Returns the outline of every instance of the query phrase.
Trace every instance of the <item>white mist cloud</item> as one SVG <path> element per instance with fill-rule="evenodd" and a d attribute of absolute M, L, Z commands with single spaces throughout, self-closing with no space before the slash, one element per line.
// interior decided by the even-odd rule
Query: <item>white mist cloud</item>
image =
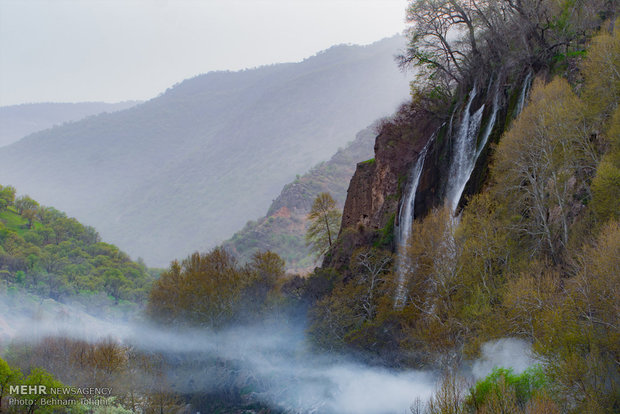
<path fill-rule="evenodd" d="M 476 380 L 485 377 L 492 372 L 493 369 L 497 367 L 512 368 L 516 374 L 519 374 L 536 363 L 532 353 L 530 344 L 523 340 L 512 338 L 503 338 L 496 341 L 486 343 L 482 345 L 482 356 L 472 364 L 472 374 Z"/>
<path fill-rule="evenodd" d="M 110 337 L 141 350 L 179 356 L 195 363 L 182 365 L 179 372 L 170 372 L 176 391 L 187 392 L 204 391 L 219 385 L 209 370 L 209 361 L 214 358 L 230 361 L 260 383 L 268 384 L 255 394 L 255 398 L 274 407 L 288 411 L 304 413 L 314 412 L 348 414 L 410 413 L 409 408 L 417 398 L 426 402 L 433 393 L 440 376 L 436 372 L 415 370 L 395 370 L 365 365 L 343 357 L 317 354 L 308 350 L 303 326 L 280 321 L 276 323 L 266 322 L 250 326 L 240 326 L 216 332 L 205 329 L 167 329 L 140 321 L 121 321 L 95 317 L 77 308 L 61 304 L 48 299 L 27 307 L 29 312 L 14 306 L 16 302 L 27 303 L 29 299 L 0 296 L 0 336 L 33 340 L 49 336 L 60 335 L 93 341 Z M 513 339 L 503 339 L 483 345 L 483 356 L 472 365 L 473 376 L 478 379 L 487 375 L 496 366 L 513 367 L 518 373 L 532 364 L 528 343 Z"/>

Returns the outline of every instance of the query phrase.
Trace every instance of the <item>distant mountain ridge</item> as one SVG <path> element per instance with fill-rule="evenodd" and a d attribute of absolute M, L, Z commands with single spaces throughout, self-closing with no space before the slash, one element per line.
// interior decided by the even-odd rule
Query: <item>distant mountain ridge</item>
<path fill-rule="evenodd" d="M 106 112 L 113 112 L 126 109 L 136 105 L 139 101 L 126 101 L 117 103 L 91 102 L 69 103 L 38 103 L 4 106 L 0 107 L 0 147 L 11 144 L 30 134 L 69 122 L 77 121 L 86 117 Z"/>
<path fill-rule="evenodd" d="M 402 37 L 392 37 L 367 46 L 336 46 L 298 63 L 279 64 L 237 72 L 214 72 L 183 81 L 156 98 L 126 110 L 97 116 L 31 135 L 15 144 L 0 149 L 0 176 L 5 184 L 11 184 L 47 204 L 52 204 L 98 229 L 103 236 L 134 256 L 142 257 L 150 266 L 162 266 L 175 257 L 183 257 L 195 249 L 205 250 L 230 236 L 250 219 L 264 214 L 273 198 L 287 182 L 332 155 L 366 125 L 392 112 L 408 95 L 408 79 L 398 70 L 393 57 L 404 45 Z"/>
<path fill-rule="evenodd" d="M 250 221 L 230 239 L 223 243 L 223 247 L 235 254 L 243 262 L 248 262 L 257 251 L 272 250 L 285 260 L 287 271 L 294 273 L 309 273 L 317 263 L 317 259 L 305 244 L 305 234 L 309 223 L 307 216 L 317 195 L 322 192 L 330 192 L 340 208 L 344 206 L 348 185 L 355 171 L 356 164 L 372 156 L 376 133 L 374 125 L 360 131 L 352 142 L 332 156 L 330 160 L 318 164 L 305 174 L 286 184 L 279 195 L 272 203 L 265 216 L 255 221 Z"/>

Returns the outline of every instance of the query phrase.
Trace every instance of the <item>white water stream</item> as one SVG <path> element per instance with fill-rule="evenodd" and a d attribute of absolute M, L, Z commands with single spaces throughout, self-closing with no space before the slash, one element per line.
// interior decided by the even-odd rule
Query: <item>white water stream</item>
<path fill-rule="evenodd" d="M 480 131 L 485 105 L 484 103 L 472 113 L 472 104 L 478 93 L 476 85 L 471 90 L 468 100 L 463 110 L 461 120 L 457 132 L 453 137 L 453 154 L 449 167 L 449 172 L 444 202 L 448 205 L 452 212 L 456 211 L 466 185 L 472 174 L 478 159 L 486 145 L 495 125 L 499 108 L 499 99 L 500 85 L 499 80 L 489 85 L 489 93 L 493 93 L 492 102 L 492 110 L 487 125 L 480 136 Z M 396 229 L 396 240 L 398 256 L 396 270 L 398 282 L 394 300 L 394 307 L 398 309 L 404 306 L 406 294 L 406 275 L 412 272 L 415 265 L 407 259 L 406 247 L 411 236 L 411 228 L 414 218 L 415 197 L 422 172 L 427 151 L 434 139 L 436 132 L 428 142 L 418 157 L 412 169 L 408 186 L 400 209 L 399 220 L 399 225 Z M 524 80 L 523 88 L 518 103 L 517 112 L 522 110 L 531 81 L 531 73 Z"/>
<path fill-rule="evenodd" d="M 410 263 L 405 260 L 406 256 L 405 251 L 410 235 L 414 216 L 415 198 L 425 160 L 428 150 L 437 133 L 434 133 L 423 148 L 413 166 L 410 176 L 411 178 L 405 194 L 404 202 L 401 206 L 399 216 L 396 238 L 396 243 L 399 250 L 398 254 L 397 269 L 398 280 L 394 304 L 395 308 L 400 308 L 404 304 L 405 294 L 405 276 L 409 268 Z"/>

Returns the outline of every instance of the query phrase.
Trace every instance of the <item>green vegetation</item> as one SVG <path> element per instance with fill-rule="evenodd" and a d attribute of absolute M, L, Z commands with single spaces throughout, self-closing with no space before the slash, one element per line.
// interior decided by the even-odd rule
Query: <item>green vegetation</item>
<path fill-rule="evenodd" d="M 477 382 L 466 399 L 466 406 L 475 410 L 488 410 L 485 412 L 492 412 L 490 406 L 500 401 L 512 403 L 515 406 L 523 409 L 537 394 L 541 395 L 548 390 L 549 384 L 549 380 L 541 366 L 535 366 L 528 369 L 519 375 L 515 374 L 512 369 L 496 368 L 485 378 Z"/>
<path fill-rule="evenodd" d="M 539 367 L 519 377 L 506 370 L 498 370 L 475 387 L 468 398 L 459 391 L 458 381 L 448 376 L 427 408 L 428 413 L 616 412 L 620 406 L 620 327 L 618 323 L 620 296 L 620 180 L 619 104 L 620 100 L 620 20 L 613 25 L 604 25 L 600 33 L 591 39 L 586 57 L 576 53 L 583 82 L 579 85 L 562 77 L 535 79 L 526 108 L 503 135 L 491 154 L 490 175 L 481 193 L 470 198 L 458 222 L 446 208 L 437 208 L 415 222 L 405 254 L 409 265 L 404 268 L 404 304 L 401 310 L 393 305 L 397 281 L 394 267 L 385 266 L 374 284 L 371 306 L 364 285 L 369 276 L 356 264 L 345 278 L 339 278 L 332 289 L 310 307 L 310 334 L 317 346 L 342 352 L 351 351 L 400 365 L 450 367 L 444 356 L 457 354 L 461 358 L 476 358 L 483 342 L 503 337 L 517 337 L 528 341 L 542 362 Z M 357 252 L 351 258 L 351 264 L 358 263 Z"/>
<path fill-rule="evenodd" d="M 251 262 L 244 266 L 239 266 L 234 257 L 221 248 L 216 248 L 206 254 L 194 253 L 181 262 L 174 261 L 153 285 L 148 302 L 147 313 L 154 320 L 168 324 L 177 324 L 188 323 L 192 325 L 220 328 L 232 323 L 257 319 L 267 314 L 277 305 L 282 305 L 280 291 L 284 275 L 284 262 L 277 254 L 270 252 L 256 253 Z"/>
<path fill-rule="evenodd" d="M 32 413 L 51 414 L 59 412 L 74 413 L 83 413 L 87 412 L 85 407 L 79 402 L 82 395 L 66 395 L 61 392 L 44 394 L 36 392 L 32 392 L 33 387 L 27 394 L 21 393 L 15 394 L 10 392 L 10 386 L 36 386 L 38 391 L 42 385 L 46 390 L 55 389 L 61 389 L 66 386 L 44 370 L 37 368 L 32 369 L 28 376 L 24 377 L 20 369 L 11 367 L 6 361 L 0 358 L 0 411 L 14 413 Z M 17 405 L 10 406 L 8 399 L 13 398 L 29 402 L 23 406 Z M 42 405 L 40 400 L 43 398 L 57 401 L 57 403 L 51 404 L 47 403 Z M 67 401 L 75 399 L 78 403 L 63 404 L 62 401 Z"/>
<path fill-rule="evenodd" d="M 8 289 L 21 289 L 57 300 L 76 298 L 87 301 L 94 295 L 102 293 L 109 296 L 116 303 L 124 301 L 140 303 L 146 299 L 153 277 L 143 264 L 132 262 L 127 255 L 114 246 L 100 241 L 99 236 L 93 228 L 84 226 L 77 221 L 50 207 L 41 207 L 38 203 L 27 196 L 14 199 L 15 189 L 0 186 L 0 196 L 4 203 L 4 208 L 0 210 L 0 277 Z"/>

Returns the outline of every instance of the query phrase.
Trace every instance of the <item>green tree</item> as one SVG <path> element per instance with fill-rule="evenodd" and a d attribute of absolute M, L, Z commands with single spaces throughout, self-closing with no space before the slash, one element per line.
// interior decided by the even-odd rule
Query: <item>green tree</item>
<path fill-rule="evenodd" d="M 21 372 L 17 369 L 14 369 L 9 366 L 7 362 L 0 358 L 0 411 L 2 408 L 2 399 L 4 395 L 8 393 L 9 387 L 11 385 L 16 385 L 19 380 L 22 376 Z"/>
<path fill-rule="evenodd" d="M 314 253 L 319 257 L 326 253 L 329 248 L 331 247 L 337 236 L 341 221 L 342 214 L 336 206 L 336 202 L 329 193 L 325 192 L 319 194 L 315 199 L 308 217 L 310 221 L 310 225 L 306 234 L 306 242 Z"/>
<path fill-rule="evenodd" d="M 26 210 L 35 210 L 35 214 L 36 212 L 36 208 L 39 207 L 39 203 L 34 200 L 27 195 L 19 197 L 15 201 L 15 206 L 17 210 L 20 215 Z"/>
<path fill-rule="evenodd" d="M 153 286 L 150 293 L 147 311 L 152 318 L 166 323 L 181 322 L 185 321 L 194 324 L 202 324 L 212 327 L 220 327 L 231 321 L 236 315 L 243 288 L 247 282 L 245 275 L 239 268 L 234 257 L 222 248 L 216 248 L 210 252 L 201 254 L 197 252 L 191 255 L 181 262 L 173 261 L 169 269 L 163 273 Z"/>
<path fill-rule="evenodd" d="M 13 205 L 15 200 L 15 196 L 16 190 L 11 186 L 4 186 L 0 185 L 0 211 L 4 210 L 9 206 Z"/>
<path fill-rule="evenodd" d="M 113 297 L 114 297 L 117 303 L 121 295 L 121 291 L 129 282 L 122 273 L 119 269 L 109 269 L 104 272 L 103 276 L 104 280 L 104 287 L 107 293 Z"/>
<path fill-rule="evenodd" d="M 532 255 L 545 254 L 558 264 L 569 240 L 569 229 L 575 208 L 573 195 L 583 184 L 583 179 L 594 172 L 598 156 L 589 143 L 589 135 L 586 127 L 583 106 L 566 81 L 558 78 L 546 85 L 536 81 L 531 93 L 531 101 L 502 139 L 497 149 L 493 171 L 496 182 L 495 190 L 499 198 L 504 200 L 508 216 L 514 218 L 511 229 L 526 239 Z"/>
<path fill-rule="evenodd" d="M 60 412 L 75 413 L 83 412 L 83 408 L 80 403 L 75 405 L 51 404 L 41 405 L 41 398 L 60 400 L 64 400 L 76 397 L 71 395 L 66 395 L 61 392 L 54 394 L 55 393 L 41 394 L 36 393 L 30 394 L 22 394 L 19 396 L 25 400 L 33 401 L 28 407 L 28 414 L 33 413 L 51 414 Z M 35 367 L 24 380 L 22 385 L 33 386 L 45 386 L 47 390 L 54 389 L 60 390 L 66 386 L 46 371 Z"/>

